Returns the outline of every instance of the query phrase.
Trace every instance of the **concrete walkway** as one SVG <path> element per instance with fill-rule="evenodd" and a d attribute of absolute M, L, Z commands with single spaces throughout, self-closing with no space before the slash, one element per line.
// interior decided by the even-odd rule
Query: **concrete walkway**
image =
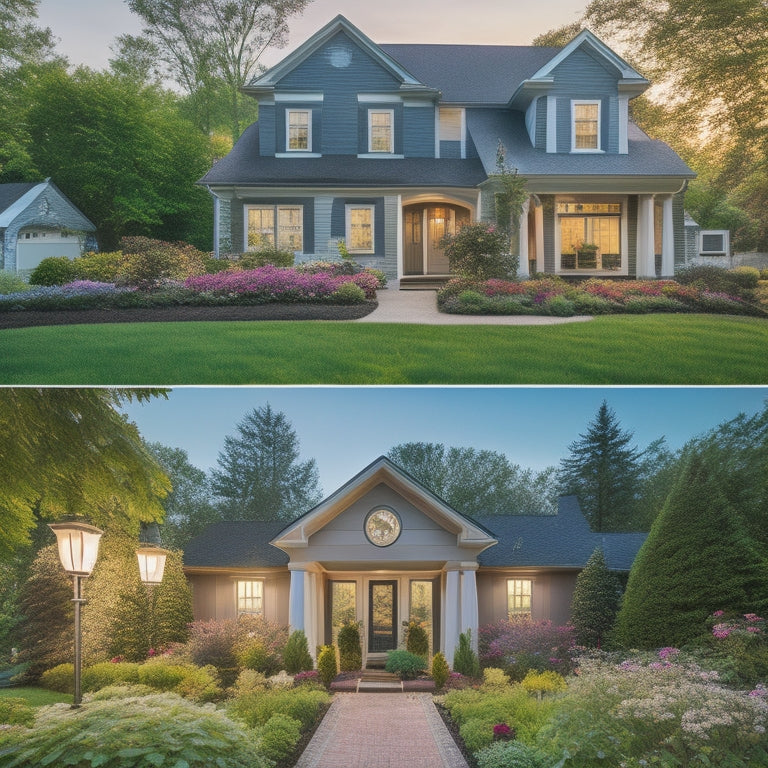
<path fill-rule="evenodd" d="M 567 317 L 565 318 L 546 316 L 512 315 L 465 315 L 447 314 L 437 311 L 436 290 L 399 290 L 396 282 L 377 292 L 378 307 L 372 313 L 352 322 L 398 323 L 464 325 L 548 325 L 587 321 L 593 319 L 588 316 Z"/>
<path fill-rule="evenodd" d="M 433 704 L 431 695 L 424 693 L 391 694 L 387 693 L 337 693 L 329 710 L 298 762 L 295 768 L 469 768 Z"/>

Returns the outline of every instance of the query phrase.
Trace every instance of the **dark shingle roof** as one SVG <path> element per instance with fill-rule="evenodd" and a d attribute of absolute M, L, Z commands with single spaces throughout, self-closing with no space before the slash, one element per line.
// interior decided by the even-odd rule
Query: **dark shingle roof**
<path fill-rule="evenodd" d="M 616 533 L 604 534 L 592 532 L 574 496 L 560 498 L 558 514 L 549 516 L 517 515 L 478 518 L 479 522 L 491 529 L 498 539 L 498 544 L 482 552 L 478 559 L 481 566 L 494 567 L 515 567 L 538 566 L 582 568 L 596 548 L 602 548 L 609 568 L 614 570 L 629 571 L 636 555 L 646 538 L 647 533 Z"/>
<path fill-rule="evenodd" d="M 628 125 L 629 154 L 589 153 L 547 153 L 532 146 L 522 112 L 499 109 L 475 109 L 467 109 L 466 117 L 468 133 L 472 138 L 488 174 L 495 171 L 498 140 L 502 141 L 507 151 L 506 159 L 509 166 L 517 168 L 522 176 L 549 175 L 593 175 L 694 177 L 694 173 L 667 144 L 651 139 L 633 123 Z"/>
<path fill-rule="evenodd" d="M 398 159 L 359 159 L 354 155 L 329 155 L 317 158 L 280 158 L 259 156 L 258 123 L 253 123 L 242 135 L 229 154 L 215 164 L 199 183 L 268 186 L 272 185 L 345 186 L 375 187 L 390 186 L 434 186 L 475 187 L 487 178 L 480 160 L 418 158 Z"/>
<path fill-rule="evenodd" d="M 466 104 L 505 104 L 510 100 L 520 83 L 534 74 L 557 54 L 562 48 L 529 46 L 475 45 L 387 44 L 378 46 L 424 84 L 440 90 L 443 102 Z"/>
<path fill-rule="evenodd" d="M 190 567 L 264 567 L 287 566 L 289 558 L 287 554 L 269 543 L 285 526 L 285 521 L 224 521 L 211 524 L 188 544 L 184 551 L 184 565 Z"/>
<path fill-rule="evenodd" d="M 0 213 L 6 209 L 38 184 L 37 181 L 32 183 L 14 183 L 0 184 Z"/>

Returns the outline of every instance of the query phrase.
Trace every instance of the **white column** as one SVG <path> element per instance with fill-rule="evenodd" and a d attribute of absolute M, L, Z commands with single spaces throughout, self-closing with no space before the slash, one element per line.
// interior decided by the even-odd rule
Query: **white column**
<path fill-rule="evenodd" d="M 638 195 L 637 249 L 637 278 L 655 278 L 654 228 L 654 199 L 652 195 Z"/>
<path fill-rule="evenodd" d="M 663 200 L 662 233 L 662 257 L 661 276 L 669 278 L 674 277 L 674 232 L 673 209 L 673 195 L 668 195 Z"/>
<path fill-rule="evenodd" d="M 472 647 L 477 653 L 478 647 L 478 600 L 476 580 L 476 573 L 474 569 L 467 569 L 462 572 L 461 587 L 461 632 L 464 633 L 471 629 L 471 641 Z"/>
<path fill-rule="evenodd" d="M 530 197 L 523 204 L 519 222 L 519 257 L 518 278 L 525 279 L 530 276 L 528 260 L 528 215 L 530 204 Z"/>
<path fill-rule="evenodd" d="M 544 272 L 544 227 L 543 206 L 541 204 L 534 206 L 535 226 L 536 254 L 536 272 Z"/>
<path fill-rule="evenodd" d="M 291 569 L 290 574 L 289 620 L 290 631 L 305 630 L 305 579 L 306 571 L 299 569 Z"/>
<path fill-rule="evenodd" d="M 212 193 L 213 199 L 213 210 L 214 214 L 213 229 L 213 246 L 214 258 L 220 258 L 220 199 Z"/>
<path fill-rule="evenodd" d="M 449 570 L 446 574 L 446 584 L 444 608 L 444 654 L 448 663 L 452 668 L 455 650 L 458 644 L 458 637 L 460 630 L 459 619 L 460 597 L 459 587 L 460 581 L 460 574 L 458 570 Z"/>

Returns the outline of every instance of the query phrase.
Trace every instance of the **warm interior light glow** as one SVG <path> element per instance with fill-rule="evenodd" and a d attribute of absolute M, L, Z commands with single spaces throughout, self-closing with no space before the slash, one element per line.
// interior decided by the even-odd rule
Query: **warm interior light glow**
<path fill-rule="evenodd" d="M 48 525 L 56 535 L 60 560 L 65 570 L 69 573 L 76 575 L 87 576 L 91 574 L 97 559 L 100 539 L 103 531 L 93 526 L 84 523 L 74 522 L 69 522 Z"/>
<path fill-rule="evenodd" d="M 137 550 L 137 556 L 139 567 L 141 580 L 146 584 L 158 584 L 162 582 L 167 553 L 167 551 L 159 547 L 153 546 L 146 546 Z"/>

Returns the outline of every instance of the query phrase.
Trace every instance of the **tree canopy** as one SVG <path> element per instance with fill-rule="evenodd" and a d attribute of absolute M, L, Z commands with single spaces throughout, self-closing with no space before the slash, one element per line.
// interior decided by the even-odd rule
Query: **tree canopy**
<path fill-rule="evenodd" d="M 0 559 L 29 543 L 37 518 L 50 519 L 66 515 L 81 515 L 97 526 L 114 526 L 138 533 L 139 521 L 161 521 L 163 514 L 161 500 L 170 490 L 168 478 L 143 443 L 137 429 L 115 408 L 122 402 L 132 399 L 145 400 L 160 393 L 144 390 L 4 388 L 0 392 L 0 432 L 3 436 L 0 452 Z"/>

